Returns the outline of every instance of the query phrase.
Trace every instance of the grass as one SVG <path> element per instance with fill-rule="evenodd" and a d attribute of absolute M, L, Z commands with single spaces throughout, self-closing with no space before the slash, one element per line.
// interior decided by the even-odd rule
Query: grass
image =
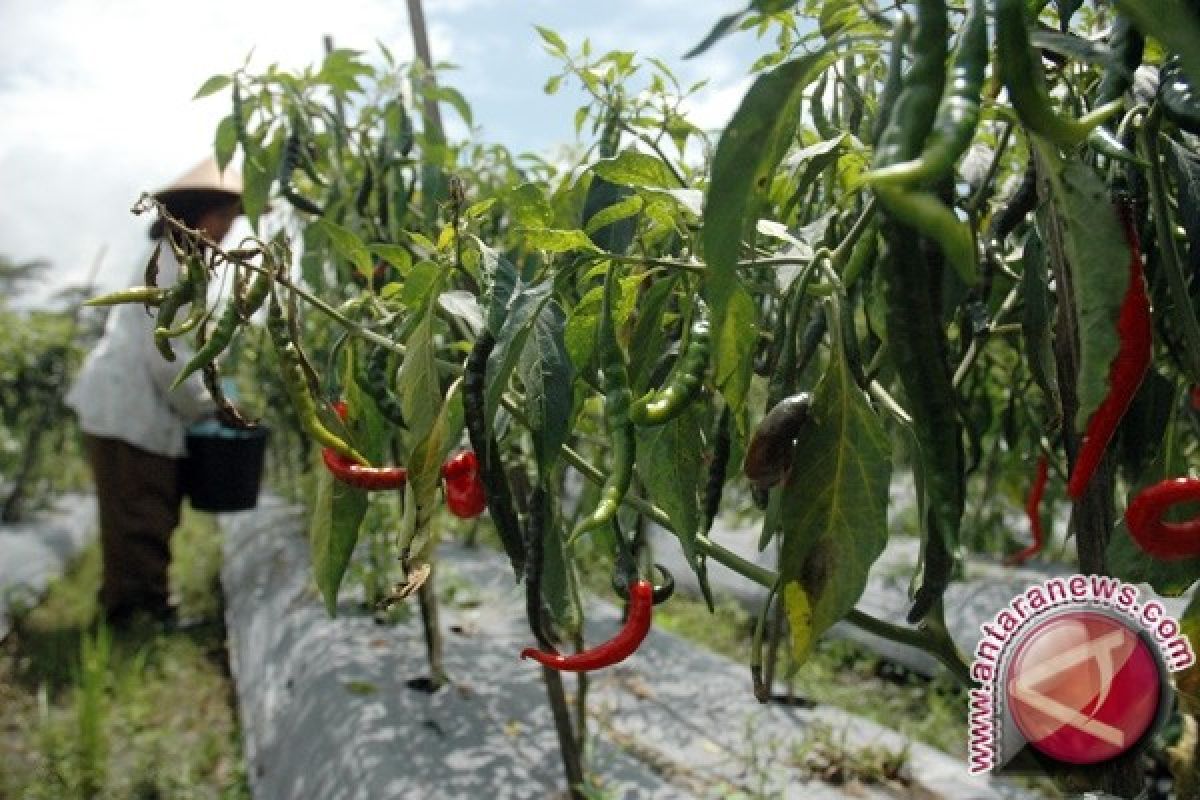
<path fill-rule="evenodd" d="M 147 619 L 119 632 L 97 624 L 95 597 L 101 571 L 98 548 L 90 547 L 68 573 L 55 583 L 40 605 L 17 618 L 12 632 L 0 650 L 0 797 L 26 800 L 92 798 L 131 800 L 212 798 L 235 800 L 249 797 L 225 651 L 217 580 L 220 562 L 220 540 L 214 521 L 205 515 L 188 513 L 173 543 L 172 588 L 182 616 L 201 623 L 185 631 L 165 633 Z"/>

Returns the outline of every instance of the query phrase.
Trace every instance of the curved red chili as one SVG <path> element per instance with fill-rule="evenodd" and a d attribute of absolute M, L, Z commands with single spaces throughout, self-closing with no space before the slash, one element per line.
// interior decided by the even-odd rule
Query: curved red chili
<path fill-rule="evenodd" d="M 1108 393 L 1090 418 L 1067 485 L 1068 494 L 1076 501 L 1081 497 L 1097 467 L 1121 419 L 1127 410 L 1149 366 L 1151 358 L 1152 330 L 1149 304 L 1144 282 L 1139 239 L 1128 209 L 1124 204 L 1119 204 L 1119 213 L 1131 251 L 1129 285 L 1119 312 L 1117 331 L 1120 344 L 1117 354 L 1110 367 Z"/>
<path fill-rule="evenodd" d="M 345 484 L 368 491 L 401 489 L 407 483 L 407 470 L 403 467 L 375 467 L 362 465 L 330 448 L 322 448 L 322 458 L 325 466 L 335 479 Z M 348 411 L 347 404 L 339 400 L 331 405 L 340 418 L 345 421 Z"/>
<path fill-rule="evenodd" d="M 479 465 L 478 460 L 474 451 L 466 450 L 453 456 L 444 463 L 441 469 L 441 476 L 448 481 L 453 480 L 461 476 L 478 474 Z"/>
<path fill-rule="evenodd" d="M 630 587 L 628 617 L 623 627 L 613 638 L 590 649 L 571 655 L 565 655 L 528 648 L 521 652 L 521 658 L 532 658 L 544 666 L 560 671 L 582 672 L 604 668 L 621 662 L 634 653 L 645 639 L 651 627 L 654 601 L 652 584 L 645 580 L 638 580 Z"/>
<path fill-rule="evenodd" d="M 1035 477 L 1027 498 L 1025 509 L 1031 527 L 1033 542 L 1022 550 L 1008 557 L 1006 564 L 1021 564 L 1041 551 L 1044 545 L 1044 533 L 1041 520 L 1041 504 L 1048 478 L 1048 458 L 1044 454 L 1038 459 Z"/>
<path fill-rule="evenodd" d="M 1141 549 L 1150 555 L 1161 560 L 1175 560 L 1190 557 L 1200 556 L 1200 516 L 1181 523 L 1166 522 L 1162 518 L 1169 507 L 1186 502 L 1200 502 L 1200 479 L 1190 478 L 1175 478 L 1163 481 L 1142 490 L 1133 498 L 1125 512 L 1125 520 L 1131 536 Z"/>

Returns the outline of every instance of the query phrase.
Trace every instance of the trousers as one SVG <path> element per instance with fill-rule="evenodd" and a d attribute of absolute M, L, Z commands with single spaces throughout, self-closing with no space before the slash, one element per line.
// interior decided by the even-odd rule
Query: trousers
<path fill-rule="evenodd" d="M 103 565 L 99 602 L 106 615 L 118 619 L 141 608 L 159 615 L 168 610 L 168 574 L 171 534 L 179 524 L 181 511 L 180 459 L 155 454 L 117 439 L 83 434 L 84 446 L 94 478 L 99 509 L 101 546 Z"/>

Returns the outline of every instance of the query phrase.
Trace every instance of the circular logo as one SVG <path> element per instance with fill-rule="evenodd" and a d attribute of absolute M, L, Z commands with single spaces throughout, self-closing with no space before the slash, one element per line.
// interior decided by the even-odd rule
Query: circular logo
<path fill-rule="evenodd" d="M 1153 723 L 1158 711 L 1162 685 L 1156 657 L 1147 643 L 1119 619 L 1091 610 L 1063 612 L 1036 625 L 1020 640 L 1006 673 L 1005 688 L 1012 720 L 1030 745 L 1053 759 L 1074 764 L 1092 764 L 1114 758 L 1134 746 Z"/>

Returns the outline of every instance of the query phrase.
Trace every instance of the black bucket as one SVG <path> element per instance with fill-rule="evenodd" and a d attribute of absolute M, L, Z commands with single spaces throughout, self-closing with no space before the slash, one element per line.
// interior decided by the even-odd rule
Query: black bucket
<path fill-rule="evenodd" d="M 186 436 L 187 456 L 183 465 L 183 489 L 194 509 L 209 512 L 228 512 L 248 510 L 256 506 L 263 470 L 268 432 L 264 425 L 245 430 L 223 426 L 214 421 L 206 421 L 188 429 Z"/>

